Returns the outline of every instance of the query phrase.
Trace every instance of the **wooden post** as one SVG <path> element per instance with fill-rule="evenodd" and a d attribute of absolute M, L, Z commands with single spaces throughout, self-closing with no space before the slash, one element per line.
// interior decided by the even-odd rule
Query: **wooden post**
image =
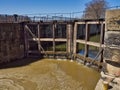
<path fill-rule="evenodd" d="M 9 45 L 10 45 L 8 40 L 6 40 L 6 52 L 5 50 L 6 54 L 6 58 L 7 56 L 6 61 L 9 62 L 11 57 L 10 58 L 10 54 Z M 17 54 L 17 53 L 16 52 L 16 54 Z M 15 56 L 15 58 L 16 58 L 16 57 Z"/>
<path fill-rule="evenodd" d="M 55 58 L 55 35 L 56 23 L 53 23 L 52 27 L 53 25 L 53 58 Z"/>
<path fill-rule="evenodd" d="M 71 59 L 72 51 L 72 23 L 68 23 L 67 26 L 67 31 L 66 29 L 67 33 L 67 49 L 68 59 L 70 57 Z"/>
<path fill-rule="evenodd" d="M 38 30 L 38 46 L 39 54 L 41 54 L 41 48 L 40 35 L 40 24 L 39 22 L 37 26 Z"/>
<path fill-rule="evenodd" d="M 27 32 L 25 26 L 24 27 L 24 41 L 25 53 L 25 57 L 28 57 L 28 43 Z"/>
<path fill-rule="evenodd" d="M 40 39 L 40 27 L 39 22 L 37 26 L 38 30 L 38 48 L 39 52 L 41 52 L 41 48 Z"/>
<path fill-rule="evenodd" d="M 74 32 L 73 41 L 74 39 L 73 43 L 74 41 L 73 46 L 73 56 L 74 54 L 73 59 L 74 59 L 77 57 L 75 56 L 76 54 L 77 42 L 76 43 L 77 35 L 77 22 L 75 22 L 74 28 Z"/>
<path fill-rule="evenodd" d="M 89 41 L 89 26 L 87 22 L 86 24 L 86 31 L 85 36 L 85 40 L 86 44 L 85 42 L 85 47 L 84 60 L 84 65 L 86 62 L 86 57 L 88 57 L 89 52 L 88 54 L 89 49 L 89 45 L 87 45 L 87 41 Z"/>
<path fill-rule="evenodd" d="M 101 24 L 101 28 L 100 41 L 100 46 L 99 50 L 103 49 L 102 46 L 103 43 L 104 45 L 104 24 L 102 20 Z M 103 62 L 103 52 L 102 50 L 100 57 L 100 62 Z"/>

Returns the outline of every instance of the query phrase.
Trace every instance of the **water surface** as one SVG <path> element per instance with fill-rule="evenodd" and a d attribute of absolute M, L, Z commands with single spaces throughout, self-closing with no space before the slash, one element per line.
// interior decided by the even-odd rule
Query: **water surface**
<path fill-rule="evenodd" d="M 95 87 L 98 80 L 100 76 L 98 72 L 92 69 L 82 65 L 75 62 L 71 62 L 70 60 L 64 61 L 66 60 L 60 60 L 42 59 L 44 60 L 39 60 L 37 61 L 24 66 L 15 67 L 0 69 L 0 90 L 94 90 Z"/>

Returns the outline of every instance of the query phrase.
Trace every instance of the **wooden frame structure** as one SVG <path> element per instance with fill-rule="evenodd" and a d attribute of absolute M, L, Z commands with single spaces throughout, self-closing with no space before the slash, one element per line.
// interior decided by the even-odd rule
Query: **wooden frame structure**
<path fill-rule="evenodd" d="M 74 29 L 74 38 L 72 39 L 74 39 L 73 43 L 74 41 L 73 48 L 74 46 L 73 51 L 73 53 L 74 59 L 78 58 L 84 61 L 84 63 L 89 62 L 91 62 L 95 64 L 100 65 L 101 63 L 102 61 L 103 63 L 103 50 L 102 50 L 104 47 L 104 36 L 105 24 L 104 20 L 99 20 L 91 21 L 88 20 L 84 21 L 79 21 L 75 22 Z M 100 42 L 95 42 L 89 41 L 90 37 L 90 28 L 88 27 L 92 24 L 96 24 L 100 25 L 101 29 L 100 27 L 101 30 L 100 31 Z M 95 59 L 97 59 L 99 55 L 100 59 L 101 60 L 97 60 L 99 61 L 93 59 L 93 58 L 88 57 L 89 46 L 99 47 L 97 48 L 99 48 L 99 52 L 97 53 L 100 54 L 96 56 Z M 83 24 L 85 25 L 85 40 L 79 39 L 77 39 L 77 33 L 78 27 L 76 26 L 80 25 L 84 25 Z M 81 44 L 85 45 L 85 50 L 84 55 L 77 54 L 77 44 Z"/>
<path fill-rule="evenodd" d="M 38 53 L 43 54 L 47 56 L 51 54 L 52 54 L 54 58 L 56 58 L 54 57 L 58 54 L 61 55 L 61 54 L 65 56 L 68 56 L 68 58 L 71 53 L 71 44 L 72 36 L 71 36 L 73 27 L 73 23 L 65 22 L 58 22 L 54 21 L 52 22 L 45 22 L 41 23 L 37 22 L 38 23 L 34 22 L 36 23 L 26 23 L 25 26 L 24 30 L 25 36 L 25 52 L 26 54 L 24 55 L 28 56 L 30 52 L 31 53 Z M 52 31 L 52 37 L 48 38 L 49 37 L 45 38 L 47 37 L 41 37 L 40 34 L 42 30 L 41 26 L 46 24 L 48 24 L 52 27 L 50 28 Z M 58 37 L 58 39 L 55 35 L 57 28 L 57 26 L 60 24 L 65 25 L 65 27 L 66 31 L 63 33 L 66 33 L 66 36 L 64 37 Z M 38 43 L 38 51 L 30 51 L 29 48 L 29 41 L 34 41 Z M 56 44 L 57 42 L 62 43 L 66 43 L 66 51 L 56 51 L 55 46 L 56 48 Z M 43 43 L 41 42 L 52 42 L 53 46 L 52 44 L 52 51 L 48 51 L 44 50 L 44 49 L 41 44 Z M 36 36 L 29 27 L 29 25 L 36 25 L 37 34 Z M 27 32 L 28 33 L 32 36 L 32 38 L 28 38 Z"/>
<path fill-rule="evenodd" d="M 76 60 L 76 58 L 80 59 L 84 61 L 84 63 L 89 62 L 91 62 L 95 64 L 100 65 L 103 60 L 103 56 L 104 38 L 104 29 L 105 24 L 104 20 L 79 20 L 77 21 L 59 21 L 41 22 L 43 21 L 35 22 L 26 22 L 16 23 L 19 25 L 19 29 L 22 33 L 22 35 L 18 35 L 23 39 L 25 39 L 21 41 L 24 41 L 24 47 L 21 49 L 24 49 L 24 54 L 22 54 L 26 57 L 33 55 L 31 54 L 38 56 L 51 56 L 54 58 L 58 58 L 61 56 L 68 59 L 72 59 Z M 90 25 L 100 25 L 100 42 L 93 42 L 89 40 L 90 38 Z M 94 60 L 94 58 L 92 58 L 88 57 L 89 51 L 89 46 L 93 46 L 99 48 L 99 51 L 96 57 L 100 56 L 100 60 Z M 84 25 L 85 27 L 84 32 L 85 30 L 85 39 L 83 39 L 77 38 L 78 32 L 78 25 Z M 83 44 L 85 47 L 85 51 L 84 55 L 81 55 L 77 53 L 77 44 Z M 65 50 L 58 50 L 62 48 L 63 47 L 57 48 L 56 47 L 57 45 L 61 45 L 59 44 L 64 44 Z M 50 50 L 48 50 L 48 47 L 50 47 Z"/>

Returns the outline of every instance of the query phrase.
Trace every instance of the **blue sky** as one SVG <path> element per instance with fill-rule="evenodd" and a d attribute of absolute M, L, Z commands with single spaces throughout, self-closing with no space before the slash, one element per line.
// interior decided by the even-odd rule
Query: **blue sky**
<path fill-rule="evenodd" d="M 0 14 L 25 14 L 40 13 L 55 13 L 64 12 L 62 13 L 69 12 L 74 12 L 83 11 L 85 7 L 85 3 L 89 2 L 90 1 L 92 0 L 0 0 Z M 120 6 L 120 0 L 107 0 L 107 2 L 108 2 L 110 6 Z"/>

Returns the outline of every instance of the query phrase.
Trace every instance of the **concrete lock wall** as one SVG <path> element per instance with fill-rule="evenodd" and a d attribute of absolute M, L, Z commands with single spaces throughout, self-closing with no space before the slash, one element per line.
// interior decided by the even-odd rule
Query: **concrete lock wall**
<path fill-rule="evenodd" d="M 21 38 L 20 33 L 21 32 L 20 29 L 21 28 L 20 24 L 16 23 L 0 23 L 0 63 L 6 62 L 10 62 L 9 61 L 21 58 L 24 56 L 24 46 L 22 42 L 23 42 Z"/>
<path fill-rule="evenodd" d="M 118 10 L 110 10 L 106 11 L 106 22 L 105 37 L 105 50 L 104 54 L 105 62 L 107 63 L 107 67 L 106 67 L 109 74 L 115 75 L 116 76 L 120 76 L 120 9 L 116 9 Z"/>

